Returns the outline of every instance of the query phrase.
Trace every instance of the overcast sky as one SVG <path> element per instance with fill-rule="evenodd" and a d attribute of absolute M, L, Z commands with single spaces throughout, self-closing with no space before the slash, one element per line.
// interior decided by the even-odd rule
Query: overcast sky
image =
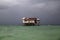
<path fill-rule="evenodd" d="M 29 17 L 39 17 L 41 21 L 41 24 L 60 24 L 60 0 L 0 0 L 0 24 L 21 24 L 21 19 L 19 20 L 16 18 Z"/>

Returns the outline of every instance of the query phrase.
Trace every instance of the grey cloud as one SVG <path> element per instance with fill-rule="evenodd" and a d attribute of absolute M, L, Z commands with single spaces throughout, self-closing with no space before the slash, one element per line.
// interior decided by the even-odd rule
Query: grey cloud
<path fill-rule="evenodd" d="M 14 6 L 17 5 L 24 7 L 22 6 L 28 6 L 30 2 L 30 0 L 0 0 L 0 9 L 4 8 L 2 9 L 9 7 L 9 8 Z"/>
<path fill-rule="evenodd" d="M 11 1 L 5 1 L 7 2 L 6 4 L 5 3 L 3 4 L 3 1 L 2 4 L 0 3 L 0 24 L 5 24 L 6 23 L 6 24 L 18 24 L 21 23 L 21 19 L 20 20 L 17 20 L 16 18 L 21 18 L 25 16 L 25 17 L 40 17 L 41 20 L 41 24 L 60 24 L 60 21 L 59 21 L 60 20 L 60 11 L 59 10 L 60 10 L 60 1 L 59 0 L 16 0 L 16 1 L 13 0 L 13 1 L 12 0 Z M 9 3 L 10 5 L 8 5 L 7 3 Z M 12 5 L 12 4 L 14 4 Z M 3 5 L 2 4 L 3 4 Z M 2 5 L 2 6 L 1 6 Z M 6 8 L 6 9 L 5 8 Z M 7 9 L 8 8 L 8 9 Z M 2 9 L 3 9 L 3 10 Z"/>
<path fill-rule="evenodd" d="M 0 9 L 5 9 L 12 6 L 17 5 L 19 3 L 15 0 L 0 0 Z"/>

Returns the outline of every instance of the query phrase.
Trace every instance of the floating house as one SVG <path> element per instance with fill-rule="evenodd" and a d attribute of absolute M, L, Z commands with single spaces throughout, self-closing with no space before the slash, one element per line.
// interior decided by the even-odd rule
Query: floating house
<path fill-rule="evenodd" d="M 40 22 L 40 19 L 39 18 L 35 18 L 31 17 L 30 18 L 24 17 L 22 19 L 22 23 L 25 25 L 37 25 L 38 24 L 39 26 Z"/>

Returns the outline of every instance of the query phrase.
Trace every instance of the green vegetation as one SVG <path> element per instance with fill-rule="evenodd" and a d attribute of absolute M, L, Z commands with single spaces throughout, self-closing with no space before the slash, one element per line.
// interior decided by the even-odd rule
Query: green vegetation
<path fill-rule="evenodd" d="M 0 40 L 60 40 L 60 26 L 53 26 L 50 25 L 46 26 L 0 26 Z"/>

